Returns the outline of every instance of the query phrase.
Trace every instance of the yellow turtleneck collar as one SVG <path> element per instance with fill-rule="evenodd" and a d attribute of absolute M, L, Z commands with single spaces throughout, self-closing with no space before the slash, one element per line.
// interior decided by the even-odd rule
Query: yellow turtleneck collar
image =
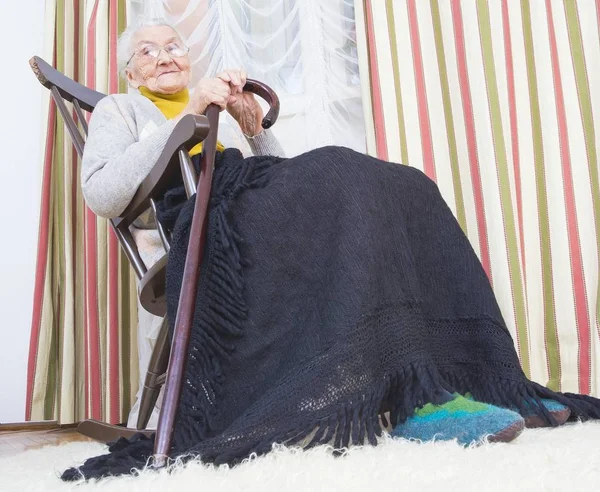
<path fill-rule="evenodd" d="M 189 102 L 189 91 L 187 88 L 174 94 L 161 94 L 152 92 L 147 87 L 141 86 L 139 87 L 140 93 L 154 103 L 164 116 L 168 119 L 173 119 L 181 113 Z M 200 153 L 202 149 L 202 142 L 191 149 L 190 154 L 192 156 Z M 219 142 L 217 142 L 217 151 L 224 151 L 224 146 Z"/>

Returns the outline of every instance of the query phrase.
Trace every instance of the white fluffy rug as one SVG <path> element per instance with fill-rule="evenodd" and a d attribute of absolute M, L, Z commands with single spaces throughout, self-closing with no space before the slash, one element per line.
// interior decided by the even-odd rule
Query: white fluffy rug
<path fill-rule="evenodd" d="M 184 491 L 189 490 L 209 492 L 258 491 L 377 491 L 497 491 L 559 491 L 600 490 L 600 423 L 592 422 L 584 424 L 574 424 L 555 429 L 527 430 L 511 444 L 488 444 L 475 448 L 464 449 L 452 442 L 421 443 L 383 439 L 378 447 L 352 448 L 344 457 L 334 458 L 326 446 L 306 452 L 293 449 L 278 448 L 267 456 L 250 460 L 234 468 L 222 467 L 216 468 L 193 463 L 172 473 L 145 471 L 139 476 L 107 479 L 96 483 L 73 484 L 63 483 L 58 478 L 60 471 L 89 457 L 103 452 L 105 447 L 99 444 L 81 442 L 27 451 L 12 457 L 0 459 L 0 492 L 86 490 L 135 491 Z"/>

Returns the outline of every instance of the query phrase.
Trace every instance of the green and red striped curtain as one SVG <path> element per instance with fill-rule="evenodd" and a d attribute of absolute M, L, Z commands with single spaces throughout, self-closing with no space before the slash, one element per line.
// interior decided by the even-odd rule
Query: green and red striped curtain
<path fill-rule="evenodd" d="M 599 264 L 600 240 L 600 197 L 597 150 L 600 138 L 600 0 L 355 0 L 368 146 L 371 155 L 420 168 L 435 181 L 475 249 L 489 277 L 515 343 L 525 372 L 533 379 L 554 389 L 600 396 Z"/>
<path fill-rule="evenodd" d="M 80 185 L 78 157 L 48 91 L 44 91 L 45 148 L 38 250 L 27 384 L 26 420 L 57 420 L 62 424 L 74 422 L 90 417 L 114 423 L 125 421 L 138 387 L 137 341 L 137 311 L 135 278 L 106 220 L 98 218 L 84 205 Z M 126 89 L 118 80 L 116 58 L 117 34 L 125 27 L 126 15 L 125 0 L 46 0 L 45 59 L 70 78 L 104 93 L 115 93 Z"/>

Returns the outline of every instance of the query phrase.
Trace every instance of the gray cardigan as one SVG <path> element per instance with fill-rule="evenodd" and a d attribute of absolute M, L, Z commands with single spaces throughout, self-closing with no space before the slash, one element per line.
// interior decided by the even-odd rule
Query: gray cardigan
<path fill-rule="evenodd" d="M 151 101 L 139 94 L 119 94 L 105 97 L 98 104 L 91 117 L 82 163 L 81 176 L 82 190 L 86 201 L 91 210 L 99 216 L 110 218 L 119 216 L 131 201 L 138 187 L 150 171 L 160 155 L 175 125 L 174 120 L 168 120 Z M 274 155 L 283 156 L 283 152 L 278 142 L 268 129 L 255 137 L 247 139 L 254 155 Z"/>

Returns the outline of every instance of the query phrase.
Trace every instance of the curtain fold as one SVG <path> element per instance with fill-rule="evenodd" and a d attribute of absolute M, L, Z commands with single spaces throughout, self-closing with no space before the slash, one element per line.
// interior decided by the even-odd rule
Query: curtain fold
<path fill-rule="evenodd" d="M 56 420 L 63 425 L 92 417 L 113 423 L 125 421 L 138 385 L 136 282 L 129 266 L 107 221 L 96 217 L 84 204 L 80 186 L 78 156 L 48 91 L 44 91 L 44 108 L 46 124 L 38 250 L 27 380 L 26 420 Z M 125 0 L 47 0 L 46 5 L 46 31 L 44 59 L 70 78 L 103 93 L 124 92 L 125 86 L 119 82 L 116 65 L 116 40 L 126 23 Z"/>
<path fill-rule="evenodd" d="M 600 196 L 597 148 L 600 138 L 596 128 L 600 112 L 600 1 L 578 0 L 355 0 L 358 45 L 368 153 L 419 168 L 435 180 L 482 262 L 492 284 L 527 375 L 551 389 L 600 395 L 600 348 L 598 274 L 600 247 Z"/>

